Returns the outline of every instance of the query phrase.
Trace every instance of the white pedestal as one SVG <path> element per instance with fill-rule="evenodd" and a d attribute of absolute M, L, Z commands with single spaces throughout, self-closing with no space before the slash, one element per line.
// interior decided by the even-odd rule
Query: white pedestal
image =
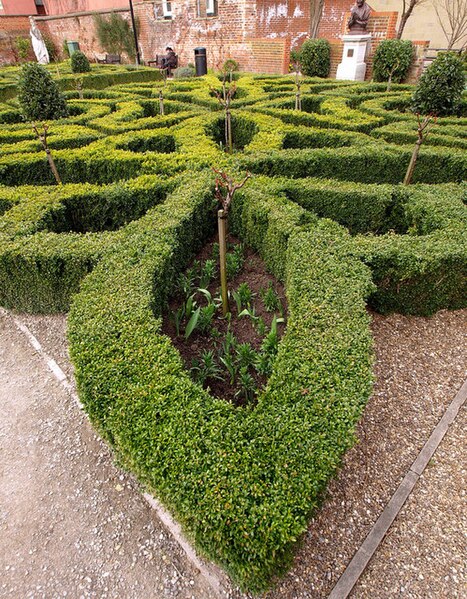
<path fill-rule="evenodd" d="M 358 34 L 350 35 L 343 35 L 344 46 L 342 62 L 339 65 L 337 70 L 336 79 L 341 80 L 345 80 L 364 81 L 365 77 L 366 67 L 365 59 L 369 45 L 371 41 L 371 34 Z"/>

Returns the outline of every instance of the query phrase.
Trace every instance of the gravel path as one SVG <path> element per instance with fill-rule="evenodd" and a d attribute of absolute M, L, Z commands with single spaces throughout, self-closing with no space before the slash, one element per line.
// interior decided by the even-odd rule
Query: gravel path
<path fill-rule="evenodd" d="M 2 417 L 0 424 L 0 596 L 15 598 L 137 598 L 154 598 L 207 599 L 214 596 L 142 498 L 130 476 L 119 471 L 114 465 L 109 451 L 93 432 L 87 420 L 64 389 L 46 369 L 43 362 L 9 318 L 0 314 L 0 401 Z M 64 329 L 64 318 L 37 320 L 49 331 L 40 342 L 49 343 Z M 64 363 L 65 354 L 58 352 L 57 361 Z"/>
<path fill-rule="evenodd" d="M 0 426 L 0 526 L 0 595 L 8 597 L 111 597 L 147 599 L 168 597 L 204 599 L 215 595 L 143 501 L 132 478 L 112 465 L 112 456 L 94 434 L 87 421 L 7 316 L 0 316 L 0 380 L 5 381 L 0 391 L 3 416 Z M 377 385 L 357 431 L 361 442 L 346 454 L 340 475 L 332 482 L 322 508 L 310 525 L 291 570 L 268 595 L 267 599 L 323 598 L 329 593 L 466 377 L 467 310 L 440 313 L 431 319 L 373 315 Z M 465 545 L 462 503 L 465 499 L 465 473 L 461 463 L 465 410 L 446 436 L 433 461 L 370 564 L 354 592 L 354 597 L 465 597 L 465 574 L 461 568 Z M 72 373 L 66 350 L 64 317 L 20 316 L 69 377 Z M 245 597 L 232 587 L 222 597 Z"/>

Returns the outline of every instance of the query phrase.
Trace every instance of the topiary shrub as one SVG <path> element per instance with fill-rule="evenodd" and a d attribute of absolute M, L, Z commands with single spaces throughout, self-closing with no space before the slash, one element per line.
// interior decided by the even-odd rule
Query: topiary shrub
<path fill-rule="evenodd" d="M 174 78 L 179 79 L 195 77 L 195 68 L 190 66 L 184 66 L 186 67 L 181 67 L 173 71 Z"/>
<path fill-rule="evenodd" d="M 91 69 L 89 61 L 83 52 L 78 50 L 73 53 L 71 57 L 71 68 L 73 73 L 82 73 L 89 72 Z"/>
<path fill-rule="evenodd" d="M 18 89 L 19 87 L 18 100 L 21 108 L 24 115 L 27 120 L 52 120 L 68 116 L 68 108 L 64 98 L 50 74 L 44 67 L 36 63 L 27 63 L 22 68 Z"/>
<path fill-rule="evenodd" d="M 413 46 L 411 41 L 396 39 L 386 39 L 379 44 L 375 52 L 373 66 L 373 74 L 374 80 L 379 82 L 386 81 L 390 81 L 398 83 L 405 79 L 411 65 L 413 57 Z"/>
<path fill-rule="evenodd" d="M 300 55 L 300 62 L 302 73 L 307 76 L 311 77 L 315 76 L 324 78 L 328 76 L 330 71 L 330 45 L 328 41 L 323 39 L 309 39 L 304 42 L 301 48 Z"/>
<path fill-rule="evenodd" d="M 448 52 L 439 55 L 421 76 L 416 90 L 412 99 L 412 110 L 417 113 L 444 116 L 458 114 L 460 111 L 465 81 L 464 64 L 457 54 Z"/>

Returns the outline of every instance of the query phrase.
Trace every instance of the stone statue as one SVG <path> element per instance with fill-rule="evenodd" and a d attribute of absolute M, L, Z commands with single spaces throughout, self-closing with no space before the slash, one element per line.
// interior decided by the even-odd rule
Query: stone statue
<path fill-rule="evenodd" d="M 48 64 L 50 61 L 48 52 L 44 41 L 41 33 L 37 26 L 36 22 L 31 15 L 29 18 L 31 30 L 30 31 L 31 40 L 32 44 L 37 60 L 39 64 Z"/>
<path fill-rule="evenodd" d="M 350 34 L 365 34 L 366 32 L 368 21 L 371 13 L 371 9 L 367 3 L 363 0 L 356 0 L 355 5 L 351 9 L 351 15 L 349 19 L 347 24 Z"/>

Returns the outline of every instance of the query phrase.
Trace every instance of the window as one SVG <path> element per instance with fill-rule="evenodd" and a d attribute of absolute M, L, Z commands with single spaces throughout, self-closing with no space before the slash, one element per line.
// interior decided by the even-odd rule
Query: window
<path fill-rule="evenodd" d="M 0 0 L 0 10 L 3 10 L 3 7 L 2 0 Z"/>
<path fill-rule="evenodd" d="M 45 15 L 47 14 L 46 9 L 44 4 L 44 0 L 35 0 L 35 4 L 37 12 L 37 14 L 41 15 Z"/>
<path fill-rule="evenodd" d="M 171 19 L 173 15 L 172 14 L 172 2 L 167 0 L 162 0 L 162 4 L 163 16 L 166 19 Z"/>
<path fill-rule="evenodd" d="M 216 16 L 218 11 L 217 10 L 217 0 L 197 0 L 197 16 L 202 18 L 205 17 L 209 17 Z"/>
<path fill-rule="evenodd" d="M 206 0 L 206 12 L 207 16 L 213 16 L 217 15 L 217 0 Z"/>

